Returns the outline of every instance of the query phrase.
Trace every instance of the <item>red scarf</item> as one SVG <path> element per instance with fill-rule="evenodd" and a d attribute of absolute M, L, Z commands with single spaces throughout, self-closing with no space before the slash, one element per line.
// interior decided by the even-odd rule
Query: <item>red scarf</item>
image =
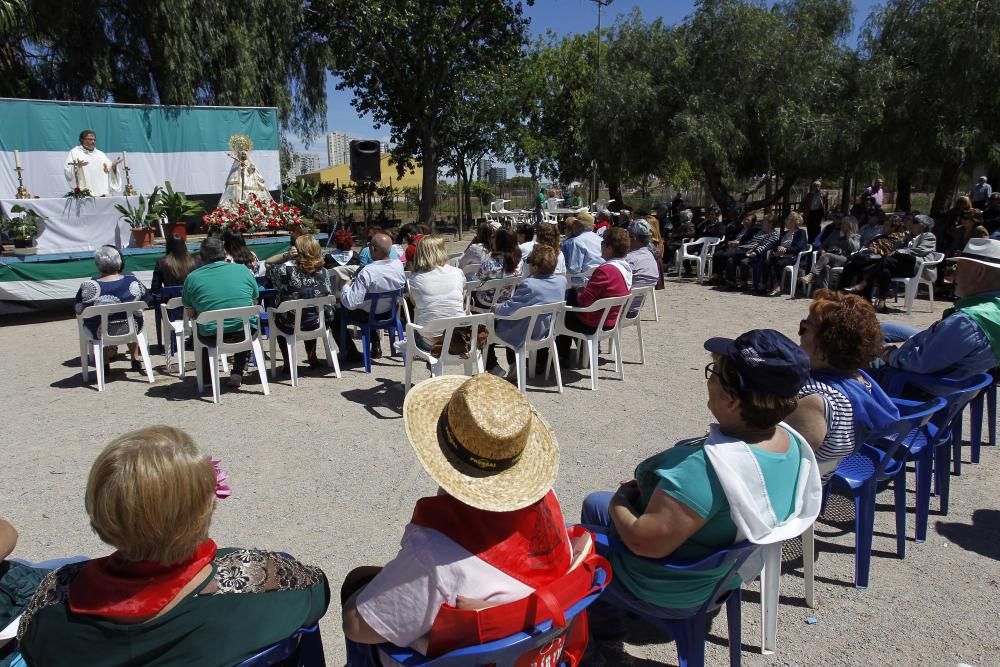
<path fill-rule="evenodd" d="M 480 559 L 530 587 L 537 588 L 561 576 L 568 570 L 571 558 L 571 547 L 559 505 L 551 489 L 542 499 L 527 507 L 511 512 L 491 512 L 471 507 L 450 496 L 429 497 L 418 500 L 411 520 L 413 524 L 437 530 Z"/>
<path fill-rule="evenodd" d="M 128 561 L 117 552 L 109 556 L 89 561 L 80 571 L 69 587 L 69 609 L 74 613 L 105 617 L 132 619 L 152 617 L 158 613 L 208 564 L 215 558 L 217 547 L 213 540 L 209 539 L 199 545 L 192 557 L 177 564 L 167 565 L 149 561 Z"/>

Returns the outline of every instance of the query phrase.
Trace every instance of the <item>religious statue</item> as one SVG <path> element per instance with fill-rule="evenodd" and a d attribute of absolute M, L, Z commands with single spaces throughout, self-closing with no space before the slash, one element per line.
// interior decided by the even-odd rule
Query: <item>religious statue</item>
<path fill-rule="evenodd" d="M 88 190 L 92 196 L 105 196 L 121 190 L 122 181 L 118 166 L 123 161 L 120 157 L 112 162 L 104 153 L 96 148 L 96 133 L 88 128 L 79 134 L 80 145 L 73 147 L 68 154 L 64 168 L 65 177 L 71 189 Z"/>
<path fill-rule="evenodd" d="M 229 202 L 244 203 L 247 199 L 249 194 L 253 194 L 261 201 L 271 201 L 272 197 L 266 187 L 264 178 L 257 169 L 249 154 L 253 147 L 251 140 L 246 135 L 236 134 L 229 138 L 229 147 L 232 152 L 226 154 L 233 160 L 233 164 L 227 177 L 224 190 L 217 207 L 222 207 Z"/>

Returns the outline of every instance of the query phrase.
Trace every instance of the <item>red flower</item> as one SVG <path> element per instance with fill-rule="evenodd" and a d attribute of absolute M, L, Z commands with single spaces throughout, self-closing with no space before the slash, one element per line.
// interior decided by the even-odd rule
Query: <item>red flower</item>
<path fill-rule="evenodd" d="M 79 187 L 75 187 L 73 192 L 78 194 L 82 191 L 81 190 Z"/>

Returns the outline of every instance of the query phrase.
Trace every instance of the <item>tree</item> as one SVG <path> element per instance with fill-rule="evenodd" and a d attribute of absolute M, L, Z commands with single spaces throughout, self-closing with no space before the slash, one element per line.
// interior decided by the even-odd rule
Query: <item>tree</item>
<path fill-rule="evenodd" d="M 478 79 L 481 73 L 519 60 L 527 26 L 521 0 L 348 0 L 327 0 L 325 4 L 317 4 L 333 56 L 333 71 L 343 79 L 339 86 L 354 91 L 353 106 L 361 113 L 371 113 L 376 123 L 390 128 L 395 147 L 393 155 L 401 169 L 414 157 L 423 165 L 422 195 L 419 222 L 433 223 L 438 175 L 444 149 L 441 141 L 463 107 L 460 93 L 468 88 L 464 82 Z"/>
<path fill-rule="evenodd" d="M 293 0 L 154 0 L 139 2 L 120 2 L 109 0 L 27 0 L 28 15 L 45 19 L 17 21 L 5 46 L 7 57 L 0 58 L 0 96 L 19 95 L 44 98 L 184 105 L 277 106 L 283 124 L 307 136 L 318 131 L 326 120 L 325 67 L 329 60 L 325 43 L 314 32 L 309 22 L 314 15 L 307 4 Z M 19 0 L 0 0 L 0 6 L 15 3 Z"/>
<path fill-rule="evenodd" d="M 685 53 L 678 60 L 687 102 L 672 124 L 674 150 L 698 166 L 715 201 L 725 210 L 736 203 L 732 191 L 737 180 L 762 171 L 784 175 L 782 187 L 761 201 L 748 202 L 746 208 L 759 208 L 786 196 L 799 174 L 821 173 L 837 131 L 837 117 L 830 102 L 843 88 L 841 63 L 848 52 L 842 41 L 850 27 L 851 0 L 786 0 L 773 6 L 738 0 L 700 0 L 694 14 L 680 29 Z"/>
<path fill-rule="evenodd" d="M 982 84 L 1000 75 L 1000 7 L 997 3 L 972 0 L 891 0 L 872 14 L 863 38 L 863 49 L 873 68 L 878 68 L 885 117 L 880 130 L 885 133 L 880 149 L 897 164 L 940 167 L 940 174 L 931 207 L 931 215 L 939 216 L 950 207 L 954 199 L 962 166 L 978 161 L 998 163 L 1000 156 L 1000 131 L 995 112 L 1000 96 L 995 86 Z M 975 26 L 974 34 L 970 35 L 968 26 Z"/>

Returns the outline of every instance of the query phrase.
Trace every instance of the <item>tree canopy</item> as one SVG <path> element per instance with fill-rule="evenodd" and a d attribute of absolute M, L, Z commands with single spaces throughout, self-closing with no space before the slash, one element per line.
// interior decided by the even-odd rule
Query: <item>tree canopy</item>
<path fill-rule="evenodd" d="M 289 0 L 148 0 L 141 2 L 114 2 L 110 0 L 26 0 L 27 12 L 14 16 L 0 58 L 0 96 L 187 105 L 277 106 L 284 125 L 307 135 L 321 130 L 326 113 L 325 74 L 329 59 L 325 41 L 317 36 L 310 24 L 313 14 L 308 4 Z M 18 5 L 21 0 L 0 0 L 3 5 Z M 7 23 L 7 11 L 1 11 L 0 26 Z"/>

